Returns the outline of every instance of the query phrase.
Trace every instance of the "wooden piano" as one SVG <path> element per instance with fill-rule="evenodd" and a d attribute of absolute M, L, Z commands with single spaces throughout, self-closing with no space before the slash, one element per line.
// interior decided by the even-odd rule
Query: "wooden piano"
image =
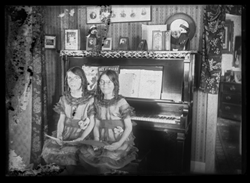
<path fill-rule="evenodd" d="M 64 82 L 65 71 L 69 68 L 75 66 L 89 65 L 90 66 L 119 66 L 120 68 L 137 67 L 158 67 L 162 68 L 162 81 L 161 96 L 159 99 L 137 98 L 126 97 L 129 104 L 135 108 L 136 114 L 132 119 L 137 125 L 132 129 L 136 138 L 135 143 L 139 150 L 137 158 L 142 159 L 144 165 L 141 169 L 141 172 L 148 175 L 155 175 L 188 174 L 190 169 L 192 117 L 192 110 L 193 90 L 197 82 L 195 75 L 198 69 L 196 65 L 198 53 L 193 51 L 176 51 L 178 52 L 169 51 L 103 51 L 99 54 L 94 54 L 90 51 L 81 50 L 79 51 L 73 51 L 61 50 L 60 55 L 63 63 L 62 66 L 62 82 Z"/>

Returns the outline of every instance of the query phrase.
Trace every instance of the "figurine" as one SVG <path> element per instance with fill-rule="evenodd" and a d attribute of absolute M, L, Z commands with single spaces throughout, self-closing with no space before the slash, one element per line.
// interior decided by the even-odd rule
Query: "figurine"
<path fill-rule="evenodd" d="M 188 50 L 190 49 L 190 45 L 189 32 L 189 28 L 182 24 L 180 26 L 181 29 L 181 33 L 178 41 L 179 47 L 178 51 L 179 50 Z"/>
<path fill-rule="evenodd" d="M 88 36 L 86 37 L 97 38 L 97 27 L 94 25 L 92 25 L 89 30 L 88 32 Z"/>

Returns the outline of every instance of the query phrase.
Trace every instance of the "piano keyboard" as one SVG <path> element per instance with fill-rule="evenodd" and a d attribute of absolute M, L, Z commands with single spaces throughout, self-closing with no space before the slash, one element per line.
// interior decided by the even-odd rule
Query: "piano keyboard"
<path fill-rule="evenodd" d="M 180 117 L 172 116 L 160 115 L 156 115 L 158 116 L 137 116 L 131 117 L 132 120 L 139 121 L 155 122 L 161 123 L 164 123 L 175 124 L 180 121 Z"/>

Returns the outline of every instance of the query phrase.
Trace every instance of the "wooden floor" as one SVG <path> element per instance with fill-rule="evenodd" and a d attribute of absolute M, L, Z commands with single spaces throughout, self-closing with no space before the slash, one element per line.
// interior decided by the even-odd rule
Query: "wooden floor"
<path fill-rule="evenodd" d="M 240 133 L 239 135 L 240 129 L 240 122 L 221 118 L 218 118 L 217 123 L 217 128 L 216 145 L 216 149 L 215 164 L 216 174 L 239 174 L 243 173 L 242 170 L 242 155 L 240 155 L 240 147 L 239 143 L 240 139 Z"/>

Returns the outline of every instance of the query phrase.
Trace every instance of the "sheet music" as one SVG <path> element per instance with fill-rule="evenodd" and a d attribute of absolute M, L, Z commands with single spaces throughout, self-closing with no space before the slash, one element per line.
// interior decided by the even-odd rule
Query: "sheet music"
<path fill-rule="evenodd" d="M 120 71 L 119 78 L 120 86 L 120 90 L 119 94 L 120 94 L 127 97 L 139 97 L 139 90 L 140 80 L 141 70 L 129 69 L 123 69 L 121 70 Z"/>
<path fill-rule="evenodd" d="M 123 69 L 121 70 L 120 71 L 119 78 L 120 86 L 120 90 L 119 94 L 120 94 L 126 97 L 146 98 L 155 99 L 160 99 L 162 82 L 162 71 L 149 70 L 139 69 Z"/>
<path fill-rule="evenodd" d="M 155 71 L 145 70 L 141 70 L 140 86 L 139 91 L 139 98 L 145 98 L 156 99 L 160 99 L 161 92 L 162 78 L 162 71 Z"/>

